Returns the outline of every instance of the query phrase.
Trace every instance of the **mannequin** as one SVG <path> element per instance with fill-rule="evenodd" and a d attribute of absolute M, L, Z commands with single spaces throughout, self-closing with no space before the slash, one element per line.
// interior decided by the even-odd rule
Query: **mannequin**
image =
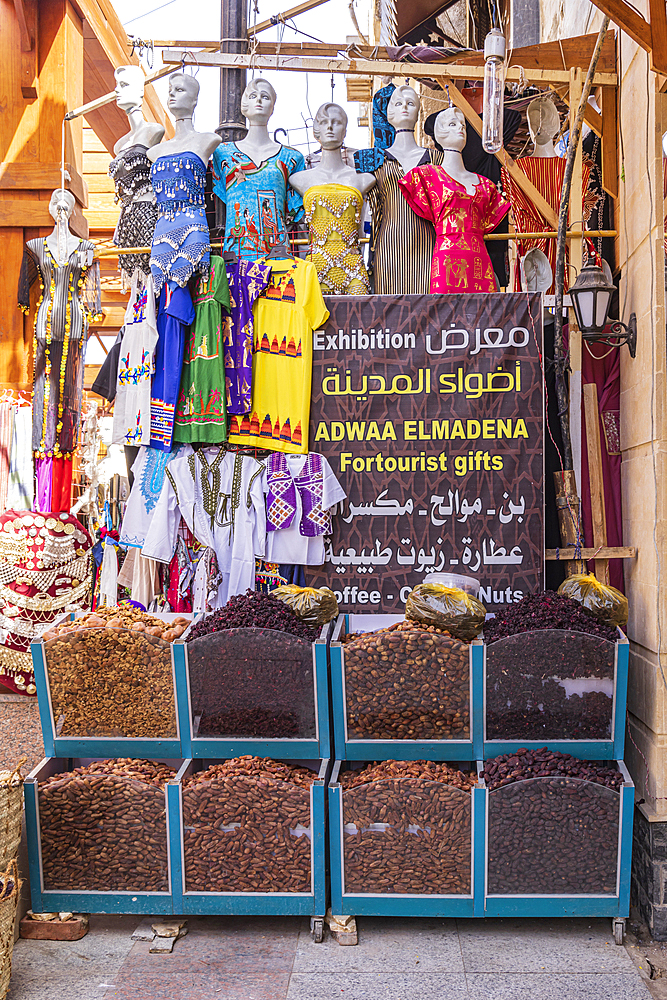
<path fill-rule="evenodd" d="M 548 96 L 544 98 L 538 98 L 531 102 L 527 109 L 526 114 L 530 135 L 534 145 L 532 156 L 538 158 L 551 158 L 556 156 L 553 141 L 560 128 L 559 114 L 553 102 Z"/>
<path fill-rule="evenodd" d="M 392 144 L 388 147 L 387 152 L 399 162 L 405 172 L 421 164 L 427 151 L 416 143 L 414 136 L 414 130 L 419 117 L 421 104 L 420 99 L 413 87 L 405 86 L 396 87 L 389 101 L 387 112 L 387 119 L 395 130 L 395 138 Z"/>
<path fill-rule="evenodd" d="M 119 66 L 114 73 L 116 81 L 115 93 L 117 106 L 127 114 L 130 131 L 114 144 L 114 155 L 117 156 L 124 149 L 133 145 L 140 144 L 148 148 L 160 142 L 164 136 L 165 130 L 161 124 L 146 121 L 143 115 L 142 108 L 145 76 L 140 66 Z"/>
<path fill-rule="evenodd" d="M 313 122 L 313 136 L 322 146 L 322 155 L 320 161 L 312 169 L 300 171 L 290 176 L 289 182 L 302 196 L 313 186 L 333 183 L 353 186 L 363 196 L 376 184 L 375 177 L 369 173 L 359 173 L 344 163 L 341 151 L 347 131 L 347 115 L 343 108 L 333 103 L 325 103 L 318 109 Z"/>
<path fill-rule="evenodd" d="M 560 121 L 557 109 L 550 97 L 539 97 L 530 103 L 526 112 L 527 121 L 534 148 L 532 155 L 519 157 L 515 162 L 545 198 L 557 214 L 560 207 L 562 184 L 565 167 L 565 160 L 557 156 L 554 149 L 554 139 L 560 129 Z M 551 227 L 503 167 L 502 172 L 503 186 L 511 202 L 516 233 L 549 230 Z M 518 240 L 517 253 L 521 259 L 532 249 L 539 249 L 547 256 L 553 275 L 556 269 L 556 241 L 551 239 Z M 570 220 L 581 220 L 589 217 L 593 204 L 586 205 L 586 196 L 590 175 L 590 165 L 583 164 L 583 183 L 584 201 L 580 211 L 570 205 Z M 515 269 L 515 291 L 521 290 L 520 268 Z M 565 291 L 568 287 L 569 275 L 566 250 Z M 552 281 L 548 290 L 553 294 L 554 286 Z"/>
<path fill-rule="evenodd" d="M 316 266 L 321 288 L 324 294 L 369 294 L 370 285 L 357 237 L 360 225 L 364 195 L 377 183 L 372 173 L 358 173 L 344 163 L 341 151 L 347 130 L 347 116 L 343 108 L 333 103 L 326 103 L 319 108 L 313 121 L 313 135 L 322 148 L 321 160 L 314 168 L 291 174 L 290 184 L 304 199 L 304 207 L 309 228 L 311 249 L 309 257 Z"/>
<path fill-rule="evenodd" d="M 387 126 L 382 132 L 393 136 L 391 144 L 385 149 L 377 145 L 371 149 L 361 151 L 354 157 L 358 170 L 372 170 L 377 182 L 369 195 L 372 224 L 371 244 L 375 293 L 380 294 L 427 294 L 429 286 L 429 275 L 435 242 L 435 230 L 431 222 L 414 213 L 400 192 L 399 180 L 414 167 L 443 162 L 440 151 L 421 147 L 415 142 L 414 131 L 420 112 L 420 98 L 412 87 L 400 86 L 393 89 L 386 105 L 386 114 L 382 115 L 385 93 L 380 101 L 374 100 L 374 122 L 384 116 Z"/>
<path fill-rule="evenodd" d="M 169 78 L 169 92 L 167 107 L 175 119 L 175 132 L 173 138 L 150 148 L 147 156 L 154 164 L 159 157 L 190 152 L 195 152 L 206 166 L 220 139 L 216 133 L 201 133 L 194 130 L 193 117 L 201 86 L 195 77 L 184 73 L 174 73 Z"/>
<path fill-rule="evenodd" d="M 462 152 L 466 142 L 465 117 L 455 106 L 438 113 L 433 134 L 443 150 L 443 167 L 429 165 L 416 167 L 399 180 L 399 185 L 412 210 L 435 224 L 437 237 L 431 269 L 430 293 L 492 292 L 496 290 L 493 268 L 483 240 L 484 234 L 493 230 L 509 210 L 509 203 L 502 198 L 494 184 L 485 177 L 469 172 L 464 166 Z"/>
<path fill-rule="evenodd" d="M 274 246 L 286 242 L 289 227 L 303 217 L 302 199 L 286 182 L 293 173 L 306 169 L 303 155 L 295 149 L 275 142 L 269 135 L 268 123 L 275 107 L 276 93 L 270 82 L 257 77 L 249 82 L 242 96 L 241 109 L 248 122 L 248 134 L 242 141 L 219 144 L 213 156 L 213 191 L 225 207 L 225 250 L 234 252 L 243 260 L 256 261 Z"/>
<path fill-rule="evenodd" d="M 522 284 L 522 290 L 530 292 L 545 292 L 553 282 L 553 276 L 548 259 L 543 252 L 536 248 L 527 253 L 521 260 Z"/>
<path fill-rule="evenodd" d="M 71 455 L 77 444 L 84 370 L 83 360 L 90 316 L 101 313 L 98 265 L 92 268 L 94 245 L 72 234 L 67 223 L 75 207 L 75 200 L 70 192 L 58 188 L 52 195 L 48 208 L 57 225 L 47 237 L 30 240 L 26 245 L 19 286 L 19 303 L 27 313 L 30 306 L 30 286 L 39 275 L 43 292 L 35 319 L 35 367 L 34 371 L 32 448 L 36 458 L 37 490 L 35 509 L 43 511 L 69 510 L 71 498 Z"/>
<path fill-rule="evenodd" d="M 192 120 L 199 93 L 199 84 L 195 77 L 176 72 L 169 77 L 168 108 L 175 117 L 175 134 L 173 139 L 159 143 L 147 151 L 148 159 L 152 162 L 151 181 L 157 202 L 158 218 L 153 238 L 150 265 L 157 295 L 166 281 L 174 282 L 183 288 L 195 272 L 208 276 L 210 256 L 210 235 L 206 217 L 204 196 L 207 164 L 220 139 L 215 133 L 200 133 L 195 131 Z"/>
<path fill-rule="evenodd" d="M 115 157 L 109 167 L 109 174 L 113 178 L 116 190 L 115 201 L 121 203 L 121 212 L 113 239 L 116 246 L 125 247 L 150 245 L 157 220 L 157 209 L 150 181 L 150 162 L 146 154 L 148 149 L 161 141 L 164 135 L 164 126 L 145 121 L 142 111 L 145 78 L 140 66 L 122 66 L 115 69 L 117 106 L 127 113 L 131 131 L 117 141 L 114 147 Z M 145 276 L 150 275 L 149 254 L 120 254 L 119 261 L 123 291 L 130 287 L 134 273 L 137 269 Z"/>

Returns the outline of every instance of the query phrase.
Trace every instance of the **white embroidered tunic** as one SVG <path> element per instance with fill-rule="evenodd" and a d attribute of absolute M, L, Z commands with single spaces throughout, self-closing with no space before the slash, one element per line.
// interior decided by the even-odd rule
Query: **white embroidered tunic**
<path fill-rule="evenodd" d="M 175 551 L 178 527 L 181 515 L 199 542 L 215 551 L 222 580 L 215 605 L 221 608 L 231 596 L 244 593 L 249 588 L 254 589 L 255 557 L 265 557 L 266 519 L 263 485 L 264 465 L 251 456 L 230 453 L 221 448 L 213 447 L 182 455 L 170 462 L 166 470 L 166 477 L 142 551 L 144 556 L 167 564 Z"/>
<path fill-rule="evenodd" d="M 134 483 L 128 499 L 120 534 L 120 546 L 142 548 L 154 514 L 164 484 L 166 466 L 178 455 L 192 454 L 193 448 L 189 445 L 177 447 L 170 452 L 143 446 L 139 450 L 138 454 L 132 466 Z"/>
<path fill-rule="evenodd" d="M 152 277 L 144 275 L 138 269 L 133 276 L 130 296 L 124 320 L 124 332 L 120 351 L 113 424 L 112 443 L 130 445 L 134 447 L 150 444 L 151 399 L 151 378 L 154 372 L 154 359 L 158 336 L 155 308 L 155 295 Z"/>

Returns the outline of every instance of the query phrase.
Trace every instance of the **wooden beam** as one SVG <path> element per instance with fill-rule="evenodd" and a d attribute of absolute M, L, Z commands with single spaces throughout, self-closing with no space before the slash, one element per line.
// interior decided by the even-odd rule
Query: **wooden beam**
<path fill-rule="evenodd" d="M 651 67 L 655 72 L 667 73 L 667 14 L 665 0 L 649 0 L 649 9 L 652 45 L 651 52 Z"/>
<path fill-rule="evenodd" d="M 268 29 L 276 24 L 292 18 L 302 13 L 317 7 L 329 1 L 327 0 L 303 0 L 305 1 L 292 8 L 272 18 L 265 20 L 254 26 L 248 27 L 247 32 L 249 37 Z"/>
<path fill-rule="evenodd" d="M 583 387 L 589 481 L 593 535 L 593 542 L 596 549 L 607 547 L 607 535 L 600 435 L 597 387 L 595 383 L 587 383 Z M 600 582 L 609 584 L 608 560 L 600 557 L 595 559 L 595 575 Z"/>
<path fill-rule="evenodd" d="M 26 161 L 18 162 L 11 162 L 5 161 L 0 163 L 0 190 L 6 189 L 21 190 L 40 190 L 51 191 L 60 187 L 61 179 L 60 163 L 43 163 Z M 66 186 L 75 196 L 85 209 L 88 204 L 88 186 L 85 180 L 70 163 L 66 163 L 65 168 L 69 173 L 71 180 L 66 182 Z"/>
<path fill-rule="evenodd" d="M 535 206 L 550 226 L 557 231 L 558 223 L 557 214 L 541 193 L 509 155 L 503 147 L 496 155 L 496 157 Z M 480 136 L 482 132 L 482 120 L 472 106 L 457 87 L 452 84 L 449 90 L 451 100 L 461 111 Z"/>
<path fill-rule="evenodd" d="M 14 7 L 19 26 L 21 42 L 21 48 L 23 52 L 31 52 L 34 46 L 34 38 L 28 24 L 24 4 L 24 0 L 14 0 Z"/>
<path fill-rule="evenodd" d="M 597 556 L 597 558 L 610 559 L 628 559 L 637 557 L 637 548 L 624 546 L 618 547 L 603 546 L 598 552 L 597 548 L 581 548 L 579 558 L 585 561 L 592 559 Z M 552 549 L 546 549 L 544 558 L 548 561 L 572 561 L 575 557 L 575 547 L 570 548 Z"/>
<path fill-rule="evenodd" d="M 73 0 L 92 30 L 103 49 L 113 69 L 121 65 L 140 65 L 140 59 L 133 53 L 128 53 L 127 44 L 127 34 L 110 0 Z M 162 124 L 170 121 L 153 87 L 147 86 L 145 92 L 145 103 L 148 113 L 146 117 Z"/>
<path fill-rule="evenodd" d="M 195 55 L 188 50 L 174 49 L 165 49 L 162 54 L 163 62 L 168 65 L 180 65 L 183 61 L 190 66 L 213 66 L 223 68 L 254 68 L 258 70 L 324 73 L 329 74 L 383 76 L 445 81 L 475 79 L 484 79 L 484 67 L 435 63 L 423 64 L 352 58 L 346 59 L 329 59 L 279 55 L 256 55 L 213 52 L 200 52 Z M 554 83 L 569 83 L 569 71 L 533 69 L 523 71 L 520 67 L 510 67 L 506 72 L 506 82 L 519 82 L 522 78 L 531 83 L 547 85 Z M 612 86 L 617 84 L 617 73 L 596 72 L 592 84 Z"/>
<path fill-rule="evenodd" d="M 48 210 L 49 201 L 32 201 L 8 199 L 9 200 L 0 200 L 0 227 L 44 228 L 53 229 L 54 222 Z M 83 238 L 87 238 L 89 231 L 88 223 L 77 204 L 70 219 L 70 227 L 73 233 Z"/>
<path fill-rule="evenodd" d="M 603 126 L 601 143 L 602 165 L 602 182 L 603 188 L 612 198 L 617 198 L 619 193 L 618 158 L 618 138 L 617 99 L 616 88 L 604 87 L 601 90 L 601 98 L 602 120 Z"/>
<path fill-rule="evenodd" d="M 652 47 L 652 39 L 651 26 L 636 10 L 623 0 L 592 0 L 595 6 L 608 16 L 616 25 L 624 30 L 628 36 L 649 53 Z"/>
<path fill-rule="evenodd" d="M 602 137 L 602 116 L 597 112 L 588 104 L 585 111 L 584 117 L 585 121 L 598 137 Z M 569 87 L 559 86 L 552 86 L 552 90 L 569 106 Z"/>

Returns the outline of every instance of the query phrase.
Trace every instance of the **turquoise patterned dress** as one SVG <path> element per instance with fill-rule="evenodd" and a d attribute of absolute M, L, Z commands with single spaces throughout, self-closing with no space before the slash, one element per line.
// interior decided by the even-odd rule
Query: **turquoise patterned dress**
<path fill-rule="evenodd" d="M 303 203 L 300 195 L 290 187 L 288 179 L 291 174 L 305 169 L 305 161 L 301 152 L 283 145 L 278 152 L 258 165 L 237 147 L 235 142 L 218 145 L 213 155 L 213 188 L 215 195 L 226 205 L 225 251 L 234 251 L 241 260 L 258 260 L 275 245 L 285 241 L 287 229 L 303 218 Z"/>

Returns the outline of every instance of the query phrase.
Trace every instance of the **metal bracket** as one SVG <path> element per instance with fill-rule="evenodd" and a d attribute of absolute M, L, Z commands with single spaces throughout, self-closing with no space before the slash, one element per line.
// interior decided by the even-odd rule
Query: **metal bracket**
<path fill-rule="evenodd" d="M 636 313 L 631 313 L 628 325 L 619 320 L 612 321 L 609 333 L 603 335 L 595 333 L 588 333 L 582 332 L 582 338 L 587 341 L 598 343 L 611 347 L 620 347 L 625 343 L 628 347 L 631 358 L 636 358 L 637 330 Z"/>

